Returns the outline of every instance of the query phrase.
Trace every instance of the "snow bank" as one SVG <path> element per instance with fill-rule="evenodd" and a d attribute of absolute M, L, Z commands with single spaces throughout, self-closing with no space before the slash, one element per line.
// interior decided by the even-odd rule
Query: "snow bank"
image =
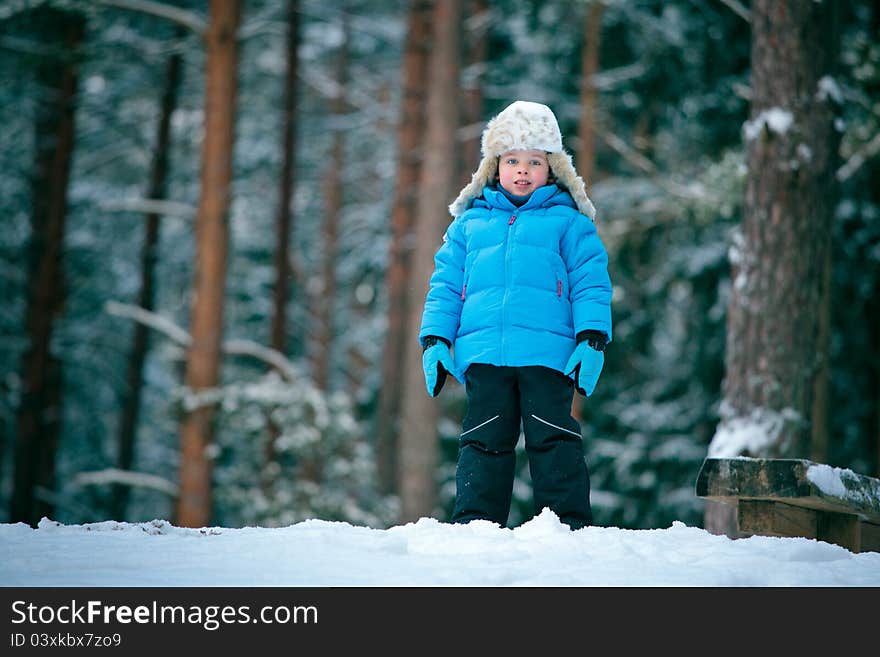
<path fill-rule="evenodd" d="M 880 586 L 880 553 L 853 554 L 841 547 L 810 539 L 758 537 L 734 540 L 676 522 L 664 529 L 634 530 L 594 526 L 571 532 L 554 514 L 548 510 L 515 529 L 502 528 L 484 520 L 457 526 L 428 518 L 382 530 L 314 519 L 281 528 L 178 528 L 163 519 L 145 523 L 106 522 L 83 525 L 63 525 L 45 518 L 36 529 L 22 523 L 0 525 L 0 583 L 4 586 L 369 586 L 392 587 L 423 586 L 711 586 Z"/>

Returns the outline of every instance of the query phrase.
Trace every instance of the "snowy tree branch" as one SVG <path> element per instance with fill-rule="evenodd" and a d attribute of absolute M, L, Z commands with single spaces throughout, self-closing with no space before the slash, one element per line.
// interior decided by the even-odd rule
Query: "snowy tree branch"
<path fill-rule="evenodd" d="M 880 132 L 866 144 L 856 151 L 850 159 L 836 171 L 836 177 L 838 181 L 843 182 L 850 178 L 864 163 L 876 155 L 880 150 Z"/>
<path fill-rule="evenodd" d="M 297 379 L 297 372 L 294 366 L 283 354 L 278 351 L 250 340 L 238 339 L 233 339 L 223 343 L 222 349 L 224 353 L 231 355 L 241 355 L 250 356 L 262 361 L 273 366 L 287 381 L 293 381 Z"/>
<path fill-rule="evenodd" d="M 750 23 L 750 11 L 740 3 L 735 0 L 721 0 L 719 1 L 747 22 Z"/>
<path fill-rule="evenodd" d="M 188 332 L 166 317 L 131 304 L 124 304 L 109 300 L 105 305 L 105 311 L 110 315 L 132 319 L 164 334 L 174 342 L 182 346 L 188 346 L 191 342 L 191 337 Z"/>
<path fill-rule="evenodd" d="M 96 0 L 101 4 L 129 10 L 138 11 L 167 19 L 173 22 L 184 26 L 198 34 L 204 34 L 207 29 L 207 24 L 199 15 L 193 12 L 150 0 Z"/>
<path fill-rule="evenodd" d="M 72 513 L 88 520 L 98 520 L 98 516 L 94 510 L 54 491 L 44 486 L 36 486 L 34 489 L 34 494 L 37 499 L 46 503 L 59 509 L 65 509 Z"/>
<path fill-rule="evenodd" d="M 696 184 L 682 185 L 658 175 L 657 165 L 629 145 L 621 138 L 612 132 L 604 131 L 601 136 L 608 146 L 620 154 L 623 158 L 653 178 L 656 183 L 672 195 L 682 198 L 706 201 L 710 197 L 702 186 Z"/>
<path fill-rule="evenodd" d="M 618 85 L 624 82 L 638 78 L 645 74 L 647 67 L 642 63 L 636 63 L 619 67 L 595 73 L 590 76 L 590 82 L 594 88 L 600 91 L 610 91 Z"/>
<path fill-rule="evenodd" d="M 21 12 L 35 9 L 42 5 L 46 4 L 47 0 L 8 0 L 3 7 L 0 7 L 0 20 L 5 20 Z"/>
<path fill-rule="evenodd" d="M 143 473 L 112 468 L 107 468 L 102 470 L 82 472 L 78 473 L 71 482 L 74 487 L 80 487 L 88 485 L 98 485 L 121 484 L 133 487 L 148 488 L 174 497 L 178 496 L 178 488 L 176 484 L 160 476 Z"/>
<path fill-rule="evenodd" d="M 185 347 L 191 345 L 191 337 L 188 332 L 166 317 L 134 305 L 108 301 L 105 305 L 105 311 L 111 315 L 132 319 L 162 333 L 178 344 Z M 222 353 L 230 355 L 243 355 L 255 358 L 273 367 L 288 381 L 294 381 L 298 379 L 299 375 L 295 366 L 280 352 L 250 340 L 238 339 L 233 339 L 224 342 L 221 346 Z"/>
<path fill-rule="evenodd" d="M 655 174 L 657 170 L 655 165 L 637 151 L 626 144 L 626 142 L 614 133 L 607 131 L 603 131 L 602 137 L 606 144 L 639 169 L 649 174 Z"/>
<path fill-rule="evenodd" d="M 238 34 L 240 40 L 245 40 L 259 35 L 268 34 L 277 34 L 283 36 L 287 34 L 287 25 L 285 21 L 279 20 L 277 18 L 279 3 L 268 3 L 256 16 L 249 18 L 247 22 L 240 27 Z"/>
<path fill-rule="evenodd" d="M 195 217 L 198 209 L 189 204 L 179 202 L 156 199 L 138 198 L 116 201 L 112 200 L 101 203 L 100 208 L 105 211 L 136 212 L 147 214 L 152 213 L 167 216 L 175 216 L 187 219 Z"/>

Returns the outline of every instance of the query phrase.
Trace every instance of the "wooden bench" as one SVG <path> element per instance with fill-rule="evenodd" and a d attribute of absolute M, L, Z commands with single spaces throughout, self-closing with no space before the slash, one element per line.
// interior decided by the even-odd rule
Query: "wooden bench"
<path fill-rule="evenodd" d="M 769 459 L 738 457 L 734 458 L 706 458 L 696 481 L 696 493 L 699 497 L 728 504 L 736 507 L 738 530 L 746 535 L 797 537 L 811 538 L 839 545 L 853 552 L 880 551 L 880 480 L 841 469 L 800 459 Z"/>

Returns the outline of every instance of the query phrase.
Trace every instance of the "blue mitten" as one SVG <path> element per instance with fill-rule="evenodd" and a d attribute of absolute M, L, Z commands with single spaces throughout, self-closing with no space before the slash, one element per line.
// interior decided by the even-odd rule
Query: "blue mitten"
<path fill-rule="evenodd" d="M 447 344 L 439 339 L 430 336 L 424 340 L 423 367 L 428 394 L 432 397 L 437 396 L 445 383 L 447 374 L 451 374 L 461 383 L 461 377 L 455 369 L 452 357 Z"/>
<path fill-rule="evenodd" d="M 566 364 L 565 373 L 575 381 L 576 388 L 579 393 L 588 397 L 592 395 L 604 365 L 604 350 L 598 350 L 586 340 L 579 343 Z"/>

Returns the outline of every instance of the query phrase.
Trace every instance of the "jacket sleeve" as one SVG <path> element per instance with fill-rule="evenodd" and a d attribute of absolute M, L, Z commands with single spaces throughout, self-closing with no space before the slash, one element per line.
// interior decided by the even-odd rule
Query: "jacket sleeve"
<path fill-rule="evenodd" d="M 611 308 L 612 286 L 608 271 L 608 255 L 592 221 L 587 217 L 579 213 L 571 221 L 561 243 L 561 251 L 566 263 L 569 281 L 569 296 L 572 307 L 572 314 L 575 334 L 588 330 L 597 330 L 606 334 L 608 343 L 612 341 L 612 327 Z"/>
<path fill-rule="evenodd" d="M 459 327 L 462 305 L 462 290 L 466 249 L 461 222 L 457 219 L 451 223 L 443 237 L 443 243 L 434 257 L 435 268 L 430 280 L 422 317 L 419 339 L 420 344 L 425 336 L 434 335 L 453 343 Z"/>

